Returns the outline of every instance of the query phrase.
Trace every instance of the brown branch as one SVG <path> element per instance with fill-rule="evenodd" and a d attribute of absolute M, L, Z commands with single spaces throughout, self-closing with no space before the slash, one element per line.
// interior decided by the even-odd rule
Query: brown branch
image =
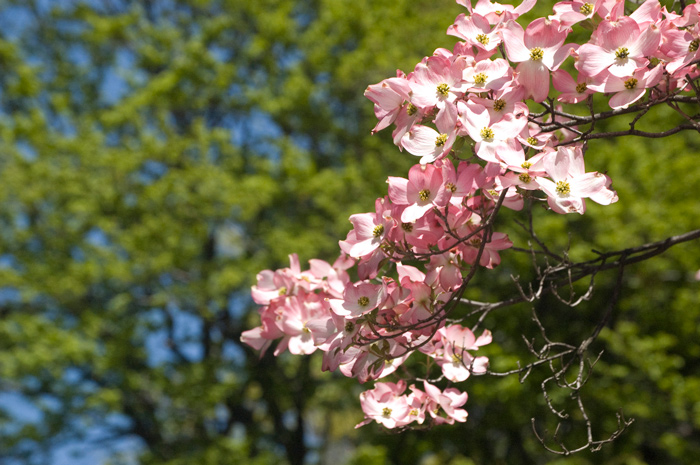
<path fill-rule="evenodd" d="M 571 141 L 561 145 L 566 145 L 582 141 L 605 138 L 609 138 L 633 135 L 648 138 L 661 138 L 669 136 L 685 130 L 698 130 L 695 124 L 686 123 L 669 130 L 661 132 L 648 132 L 635 129 L 632 129 L 624 131 L 616 131 L 584 135 Z"/>
<path fill-rule="evenodd" d="M 700 238 L 700 229 L 679 235 L 673 236 L 663 240 L 617 251 L 603 253 L 593 250 L 600 256 L 595 259 L 583 262 L 573 263 L 563 263 L 559 265 L 547 267 L 543 272 L 543 277 L 538 284 L 538 291 L 533 294 L 516 296 L 499 302 L 478 302 L 462 299 L 462 303 L 478 308 L 468 314 L 467 317 L 524 302 L 532 302 L 542 294 L 569 283 L 606 270 L 636 263 L 660 254 L 675 245 L 695 240 Z M 570 278 L 562 277 L 561 273 L 573 272 Z M 543 284 L 549 286 L 543 289 Z M 619 257 L 612 261 L 608 260 Z"/>

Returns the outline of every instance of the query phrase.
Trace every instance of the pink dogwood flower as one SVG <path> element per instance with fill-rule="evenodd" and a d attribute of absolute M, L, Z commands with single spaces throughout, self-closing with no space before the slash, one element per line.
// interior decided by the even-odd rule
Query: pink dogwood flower
<path fill-rule="evenodd" d="M 478 188 L 475 180 L 480 176 L 482 169 L 480 165 L 474 163 L 460 162 L 456 171 L 451 161 L 445 161 L 441 166 L 443 173 L 443 177 L 445 184 L 445 188 L 451 191 L 450 203 L 456 206 L 461 205 L 465 198 L 472 196 Z"/>
<path fill-rule="evenodd" d="M 447 30 L 447 34 L 462 38 L 469 46 L 474 46 L 480 51 L 477 55 L 477 59 L 483 59 L 491 56 L 498 50 L 498 45 L 502 42 L 501 38 L 497 33 L 497 29 L 492 27 L 487 19 L 476 12 L 468 16 L 462 13 L 456 19 L 453 25 L 449 26 Z"/>
<path fill-rule="evenodd" d="M 554 88 L 562 94 L 557 97 L 557 101 L 568 103 L 577 103 L 585 100 L 595 92 L 587 86 L 593 81 L 583 73 L 579 73 L 577 82 L 573 78 L 567 71 L 560 69 L 552 73 L 552 80 Z"/>
<path fill-rule="evenodd" d="M 497 24 L 505 20 L 512 20 L 516 19 L 521 15 L 526 13 L 532 9 L 536 3 L 536 0 L 524 0 L 521 4 L 516 7 L 508 4 L 502 4 L 488 0 L 478 0 L 475 6 L 471 5 L 472 0 L 456 0 L 458 4 L 465 6 L 471 14 L 478 14 L 486 18 L 492 24 Z"/>
<path fill-rule="evenodd" d="M 492 269 L 499 265 L 501 261 L 500 255 L 498 251 L 507 249 L 512 247 L 513 243 L 509 239 L 507 234 L 499 232 L 493 232 L 490 239 L 483 247 L 479 261 L 479 265 L 488 269 Z M 483 238 L 481 234 L 477 234 L 460 247 L 465 262 L 470 263 L 474 263 L 482 246 Z"/>
<path fill-rule="evenodd" d="M 293 354 L 310 354 L 316 350 L 316 338 L 311 328 L 325 327 L 325 324 L 316 324 L 309 326 L 309 322 L 321 319 L 325 321 L 330 318 L 326 303 L 315 294 L 308 294 L 302 293 L 296 296 L 292 296 L 285 299 L 284 305 L 280 305 L 277 310 L 279 315 L 278 324 L 284 335 L 275 351 L 275 356 L 287 349 Z"/>
<path fill-rule="evenodd" d="M 342 299 L 330 299 L 329 301 L 331 308 L 337 315 L 351 318 L 355 318 L 365 314 L 373 310 L 379 306 L 382 295 L 382 286 L 373 284 L 369 282 L 360 282 L 355 284 L 349 284 L 346 288 Z"/>
<path fill-rule="evenodd" d="M 556 3 L 553 7 L 555 14 L 550 16 L 550 19 L 559 21 L 562 27 L 569 27 L 579 22 L 592 18 L 599 8 L 601 2 L 593 0 L 589 2 L 585 0 L 574 0 L 572 1 L 564 1 Z"/>
<path fill-rule="evenodd" d="M 382 243 L 393 225 L 393 220 L 390 216 L 390 210 L 387 210 L 383 199 L 378 199 L 375 203 L 375 213 L 367 213 L 351 215 L 349 220 L 355 228 L 349 232 L 345 241 L 339 241 L 340 248 L 351 257 L 358 258 L 365 256 L 375 251 Z"/>
<path fill-rule="evenodd" d="M 438 408 L 429 408 L 428 410 L 431 416 L 435 419 L 437 423 L 442 423 L 453 424 L 455 421 L 460 422 L 466 422 L 468 414 L 466 410 L 457 408 L 462 406 L 466 403 L 468 396 L 466 392 L 461 392 L 455 388 L 448 388 L 444 391 L 440 391 L 440 389 L 424 380 L 424 390 L 435 407 L 440 407 L 446 414 L 448 418 L 440 417 Z"/>
<path fill-rule="evenodd" d="M 446 378 L 454 382 L 460 382 L 466 380 L 472 373 L 481 374 L 487 372 L 488 362 L 488 358 L 483 356 L 479 357 L 474 357 L 469 351 L 476 351 L 480 347 L 491 343 L 492 339 L 491 332 L 486 329 L 478 339 L 474 335 L 470 329 L 459 325 L 451 325 L 451 326 L 440 329 L 438 333 L 441 337 L 442 351 L 441 356 L 436 359 L 442 370 Z"/>
<path fill-rule="evenodd" d="M 375 115 L 379 121 L 372 131 L 374 133 L 387 127 L 395 121 L 401 111 L 404 110 L 404 102 L 410 99 L 411 88 L 408 81 L 405 78 L 398 77 L 386 79 L 378 84 L 368 86 L 364 94 L 369 99 L 374 103 Z"/>
<path fill-rule="evenodd" d="M 526 117 L 530 114 L 526 103 L 523 102 L 525 95 L 525 89 L 521 86 L 511 81 L 513 86 L 510 85 L 494 93 L 492 98 L 485 98 L 474 96 L 469 99 L 473 102 L 477 103 L 486 107 L 489 113 L 491 123 L 495 123 L 503 119 L 505 115 L 513 114 L 519 117 Z"/>
<path fill-rule="evenodd" d="M 589 43 L 582 45 L 578 50 L 578 60 L 576 64 L 577 69 L 586 76 L 593 77 L 607 70 L 614 76 L 619 77 L 631 76 L 638 68 L 646 67 L 649 62 L 646 57 L 653 54 L 658 49 L 661 38 L 660 30 L 654 26 L 649 26 L 642 30 L 634 19 L 627 17 L 621 17 L 614 20 L 606 20 L 600 23 L 595 32 L 597 44 Z"/>
<path fill-rule="evenodd" d="M 548 197 L 548 203 L 551 208 L 558 213 L 584 213 L 586 208 L 584 198 L 590 198 L 598 203 L 606 205 L 617 201 L 617 195 L 608 188 L 610 181 L 608 177 L 598 172 L 585 172 L 583 153 L 580 146 L 564 146 L 549 154 L 544 160 L 544 165 L 547 173 L 552 179 L 541 178 L 538 182 Z"/>
<path fill-rule="evenodd" d="M 409 420 L 409 415 L 410 409 L 408 404 L 407 397 L 402 395 L 406 388 L 404 380 L 397 383 L 388 383 L 378 382 L 372 390 L 366 391 L 360 394 L 360 401 L 362 409 L 365 415 L 365 420 L 357 425 L 356 428 L 369 423 L 373 420 L 390 429 L 408 424 L 411 420 Z"/>
<path fill-rule="evenodd" d="M 555 71 L 567 57 L 570 53 L 570 47 L 563 46 L 565 40 L 568 33 L 566 29 L 561 29 L 558 21 L 541 18 L 534 20 L 524 31 L 518 23 L 510 22 L 500 31 L 509 60 L 520 63 L 516 69 L 518 76 L 518 82 L 525 87 L 528 96 L 538 103 L 545 100 L 549 92 L 549 71 Z"/>
<path fill-rule="evenodd" d="M 507 62 L 502 59 L 491 60 L 485 59 L 477 62 L 474 66 L 470 66 L 464 69 L 463 78 L 467 87 L 467 91 L 480 93 L 490 90 L 501 90 L 512 81 L 512 70 Z"/>
<path fill-rule="evenodd" d="M 450 103 L 446 103 L 442 110 L 438 114 L 435 122 L 439 132 L 427 126 L 419 125 L 414 125 L 403 137 L 400 145 L 413 155 L 421 157 L 420 164 L 428 164 L 442 158 L 449 153 L 456 138 L 457 132 L 458 117 L 456 107 Z"/>
<path fill-rule="evenodd" d="M 610 93 L 614 92 L 615 94 L 609 101 L 610 107 L 614 109 L 622 108 L 626 108 L 643 97 L 647 88 L 655 86 L 661 78 L 663 71 L 663 65 L 658 65 L 650 70 L 645 68 L 635 71 L 632 75 L 621 78 L 608 74 L 601 84 L 590 84 L 591 89 L 601 92 Z"/>
<path fill-rule="evenodd" d="M 462 74 L 467 65 L 466 57 L 455 57 L 451 59 L 438 55 L 434 55 L 427 58 L 416 66 L 414 72 L 410 74 L 408 79 L 412 93 L 411 102 L 423 111 L 428 111 L 434 107 L 443 108 L 446 103 L 452 103 L 458 97 L 462 96 L 465 88 L 462 78 Z"/>
<path fill-rule="evenodd" d="M 475 149 L 478 157 L 486 161 L 498 163 L 503 162 L 509 164 L 520 164 L 524 159 L 524 153 L 516 138 L 527 123 L 527 118 L 521 115 L 507 114 L 498 122 L 492 123 L 489 111 L 482 105 L 472 102 L 459 102 L 458 107 L 460 114 L 460 118 L 467 133 L 476 143 Z"/>
<path fill-rule="evenodd" d="M 409 179 L 389 177 L 389 196 L 392 202 L 399 205 L 408 205 L 402 212 L 401 219 L 402 223 L 413 223 L 435 207 L 444 207 L 449 201 L 452 191 L 445 189 L 441 170 L 433 165 L 414 165 L 409 171 Z"/>

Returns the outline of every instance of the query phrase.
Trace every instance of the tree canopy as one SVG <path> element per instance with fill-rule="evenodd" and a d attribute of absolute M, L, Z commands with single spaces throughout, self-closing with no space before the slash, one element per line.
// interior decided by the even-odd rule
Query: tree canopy
<path fill-rule="evenodd" d="M 56 447 L 74 439 L 103 449 L 129 438 L 139 445 L 128 453 L 114 453 L 110 463 L 168 464 L 447 463 L 455 465 L 509 463 L 694 463 L 700 461 L 700 295 L 698 242 L 682 244 L 625 272 L 620 300 L 595 349 L 603 352 L 583 393 L 596 431 L 605 436 L 616 429 L 618 409 L 636 421 L 624 434 L 599 452 L 560 459 L 547 454 L 532 433 L 531 417 L 541 430 L 557 426 L 542 398 L 539 384 L 546 373 L 535 371 L 522 385 L 516 376 L 471 378 L 468 423 L 456 427 L 389 435 L 375 426 L 353 429 L 362 416 L 356 401 L 361 388 L 352 381 L 320 373 L 320 357 L 261 357 L 240 343 L 241 333 L 257 324 L 249 291 L 259 270 L 285 267 L 290 253 L 333 260 L 349 228 L 348 215 L 367 210 L 385 191 L 386 176 L 403 176 L 415 159 L 396 150 L 388 134 L 369 135 L 376 121 L 363 89 L 403 69 L 406 73 L 425 55 L 454 43 L 444 31 L 464 8 L 449 0 L 137 0 L 71 1 L 5 0 L 0 8 L 0 392 L 21 398 L 33 415 L 23 420 L 7 402 L 0 402 L 0 454 L 21 464 L 47 463 Z M 584 218 L 555 217 L 536 210 L 534 220 L 539 236 L 556 250 L 583 259 L 604 251 L 639 245 L 698 228 L 697 201 L 692 195 L 700 186 L 700 140 L 695 132 L 649 141 L 630 137 L 591 142 L 588 156 L 613 175 L 620 202 L 604 209 L 592 207 Z M 550 297 L 538 302 L 535 310 L 553 338 L 564 341 L 591 332 L 617 284 L 614 272 L 603 272 L 591 300 L 572 311 Z M 490 315 L 483 325 L 499 326 L 488 352 L 494 367 L 505 372 L 530 356 L 521 335 L 536 336 L 532 305 L 523 304 Z M 490 280 L 479 283 L 484 299 L 517 293 L 510 274 L 528 280 L 529 257 L 515 254 Z M 645 123 L 652 127 L 675 117 L 669 109 L 651 111 Z M 584 433 L 575 417 L 565 433 L 575 441 Z M 527 248 L 527 236 L 520 230 L 507 231 L 517 246 Z M 630 122 L 610 121 L 611 131 Z"/>

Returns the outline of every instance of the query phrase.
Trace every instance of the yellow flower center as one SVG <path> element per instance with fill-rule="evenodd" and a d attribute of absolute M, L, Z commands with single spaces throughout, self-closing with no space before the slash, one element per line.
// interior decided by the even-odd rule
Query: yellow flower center
<path fill-rule="evenodd" d="M 382 416 L 385 418 L 390 418 L 392 411 L 393 410 L 385 406 L 382 411 Z"/>
<path fill-rule="evenodd" d="M 524 169 L 528 169 L 532 166 L 531 162 L 527 161 L 526 161 L 520 166 Z"/>
<path fill-rule="evenodd" d="M 487 35 L 483 34 L 480 34 L 476 36 L 476 40 L 483 45 L 488 45 L 489 41 L 489 37 Z"/>
<path fill-rule="evenodd" d="M 456 185 L 454 183 L 448 182 L 445 187 L 446 187 L 446 189 L 454 193 L 457 189 Z"/>
<path fill-rule="evenodd" d="M 528 144 L 532 145 L 536 145 L 538 144 L 538 140 L 534 137 L 530 136 L 532 137 L 528 137 L 527 142 Z"/>
<path fill-rule="evenodd" d="M 482 139 L 490 141 L 494 139 L 495 135 L 493 130 L 490 128 L 486 127 L 481 130 L 480 135 Z"/>
<path fill-rule="evenodd" d="M 409 233 L 413 231 L 413 223 L 402 223 L 401 226 L 404 231 Z"/>
<path fill-rule="evenodd" d="M 412 116 L 416 114 L 418 110 L 416 106 L 414 104 L 410 103 L 409 103 L 407 107 L 406 111 L 409 116 Z"/>
<path fill-rule="evenodd" d="M 584 93 L 587 89 L 587 83 L 584 82 L 577 85 L 576 88 L 577 93 Z"/>
<path fill-rule="evenodd" d="M 689 47 L 688 48 L 689 52 L 696 52 L 700 46 L 700 39 L 694 39 L 689 43 Z"/>
<path fill-rule="evenodd" d="M 539 47 L 534 47 L 536 48 L 531 49 L 530 58 L 535 61 L 541 60 L 543 57 L 543 51 L 544 50 Z"/>
<path fill-rule="evenodd" d="M 364 307 L 368 306 L 370 302 L 370 300 L 369 298 L 365 296 L 361 296 L 358 300 L 357 302 L 359 306 Z"/>
<path fill-rule="evenodd" d="M 580 8 L 580 13 L 587 16 L 588 15 L 590 15 L 593 11 L 593 5 L 592 5 L 589 3 L 584 3 Z"/>
<path fill-rule="evenodd" d="M 355 325 L 353 322 L 349 321 L 348 320 L 345 324 L 344 328 L 345 332 L 350 333 L 355 330 Z"/>
<path fill-rule="evenodd" d="M 624 82 L 624 87 L 629 90 L 636 88 L 638 81 L 638 80 L 634 78 L 630 78 Z"/>
<path fill-rule="evenodd" d="M 560 197 L 565 197 L 569 195 L 571 190 L 570 188 L 570 184 L 566 181 L 559 181 L 556 183 L 556 187 L 555 189 L 557 193 Z"/>
<path fill-rule="evenodd" d="M 506 106 L 506 102 L 502 99 L 498 99 L 494 101 L 493 105 L 493 109 L 496 111 L 501 111 Z"/>
<path fill-rule="evenodd" d="M 475 74 L 474 79 L 475 83 L 481 85 L 485 83 L 487 81 L 488 77 L 488 76 L 483 73 L 480 73 L 476 75 Z"/>
<path fill-rule="evenodd" d="M 445 83 L 444 83 L 437 85 L 437 93 L 443 97 L 447 97 L 450 89 L 449 85 Z"/>
<path fill-rule="evenodd" d="M 449 137 L 445 134 L 440 134 L 436 137 L 435 144 L 435 145 L 439 147 L 444 145 L 446 142 L 448 138 Z"/>
<path fill-rule="evenodd" d="M 378 237 L 382 235 L 384 231 L 384 225 L 380 224 L 380 225 L 375 226 L 373 230 L 373 235 L 374 237 Z"/>
<path fill-rule="evenodd" d="M 418 195 L 420 200 L 422 201 L 426 201 L 429 199 L 430 195 L 430 191 L 428 189 L 424 189 L 420 191 L 419 191 Z"/>
<path fill-rule="evenodd" d="M 519 180 L 524 183 L 530 183 L 532 179 L 530 175 L 527 173 L 523 173 L 519 175 Z"/>
<path fill-rule="evenodd" d="M 627 47 L 620 47 L 615 51 L 616 58 L 621 59 L 627 58 L 629 55 L 629 51 Z"/>

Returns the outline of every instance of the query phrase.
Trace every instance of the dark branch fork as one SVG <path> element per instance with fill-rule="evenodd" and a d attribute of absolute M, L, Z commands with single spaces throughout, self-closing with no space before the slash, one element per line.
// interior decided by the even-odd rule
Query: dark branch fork
<path fill-rule="evenodd" d="M 700 114 L 690 115 L 686 114 L 678 104 L 685 103 L 696 104 L 700 102 L 697 95 L 699 87 L 696 80 L 687 75 L 686 80 L 688 86 L 696 93 L 692 96 L 678 94 L 684 89 L 677 90 L 674 94 L 663 94 L 653 87 L 650 97 L 647 101 L 623 108 L 603 112 L 595 113 L 593 108 L 592 95 L 588 97 L 587 104 L 590 114 L 585 116 L 573 114 L 556 109 L 553 98 L 541 103 L 545 111 L 527 116 L 529 121 L 539 126 L 542 132 L 551 132 L 561 129 L 571 131 L 578 135 L 561 146 L 590 140 L 626 136 L 631 135 L 648 138 L 660 138 L 669 136 L 685 130 L 695 130 L 700 132 Z M 653 107 L 664 103 L 689 122 L 666 130 L 657 132 L 642 131 L 634 128 L 638 121 Z M 630 113 L 637 113 L 630 123 L 630 130 L 594 133 L 595 124 L 599 121 Z M 577 129 L 578 125 L 591 125 L 584 131 Z M 550 115 L 551 121 L 541 121 L 542 117 Z"/>
<path fill-rule="evenodd" d="M 537 439 L 547 451 L 560 455 L 568 455 L 585 450 L 597 451 L 604 445 L 615 440 L 633 423 L 634 419 L 625 419 L 621 409 L 617 414 L 617 428 L 605 439 L 594 439 L 592 424 L 584 405 L 581 392 L 602 352 L 598 353 L 592 360 L 587 357 L 588 349 L 609 321 L 621 294 L 623 273 L 626 266 L 658 255 L 675 245 L 700 238 L 700 229 L 659 241 L 612 252 L 603 253 L 593 250 L 599 257 L 585 262 L 573 263 L 565 262 L 555 266 L 549 266 L 544 270 L 537 269 L 539 276 L 535 291 L 531 285 L 529 295 L 518 285 L 520 296 L 499 302 L 489 303 L 470 301 L 463 298 L 462 302 L 477 308 L 470 315 L 481 312 L 477 326 L 490 311 L 524 301 L 533 302 L 549 291 L 565 304 L 572 307 L 589 298 L 593 288 L 593 277 L 600 271 L 617 268 L 617 281 L 611 298 L 604 313 L 590 336 L 577 346 L 551 341 L 533 308 L 533 319 L 539 328 L 544 343 L 540 349 L 535 349 L 535 343 L 524 338 L 529 351 L 537 360 L 524 366 L 505 372 L 487 372 L 492 375 L 499 376 L 518 374 L 522 383 L 536 366 L 547 365 L 551 374 L 542 381 L 541 388 L 549 410 L 559 419 L 556 429 L 548 439 L 546 430 L 543 435 L 538 432 L 535 418 L 531 419 L 533 431 Z M 570 391 L 569 396 L 575 403 L 585 426 L 586 442 L 574 448 L 567 447 L 560 432 L 561 422 L 571 417 L 563 410 L 557 410 L 549 394 L 552 385 Z M 572 289 L 568 302 L 558 296 L 557 289 L 587 276 L 592 276 L 587 292 L 575 301 Z M 564 273 L 568 274 L 565 279 L 560 278 Z M 573 373 L 575 379 L 569 382 Z"/>

